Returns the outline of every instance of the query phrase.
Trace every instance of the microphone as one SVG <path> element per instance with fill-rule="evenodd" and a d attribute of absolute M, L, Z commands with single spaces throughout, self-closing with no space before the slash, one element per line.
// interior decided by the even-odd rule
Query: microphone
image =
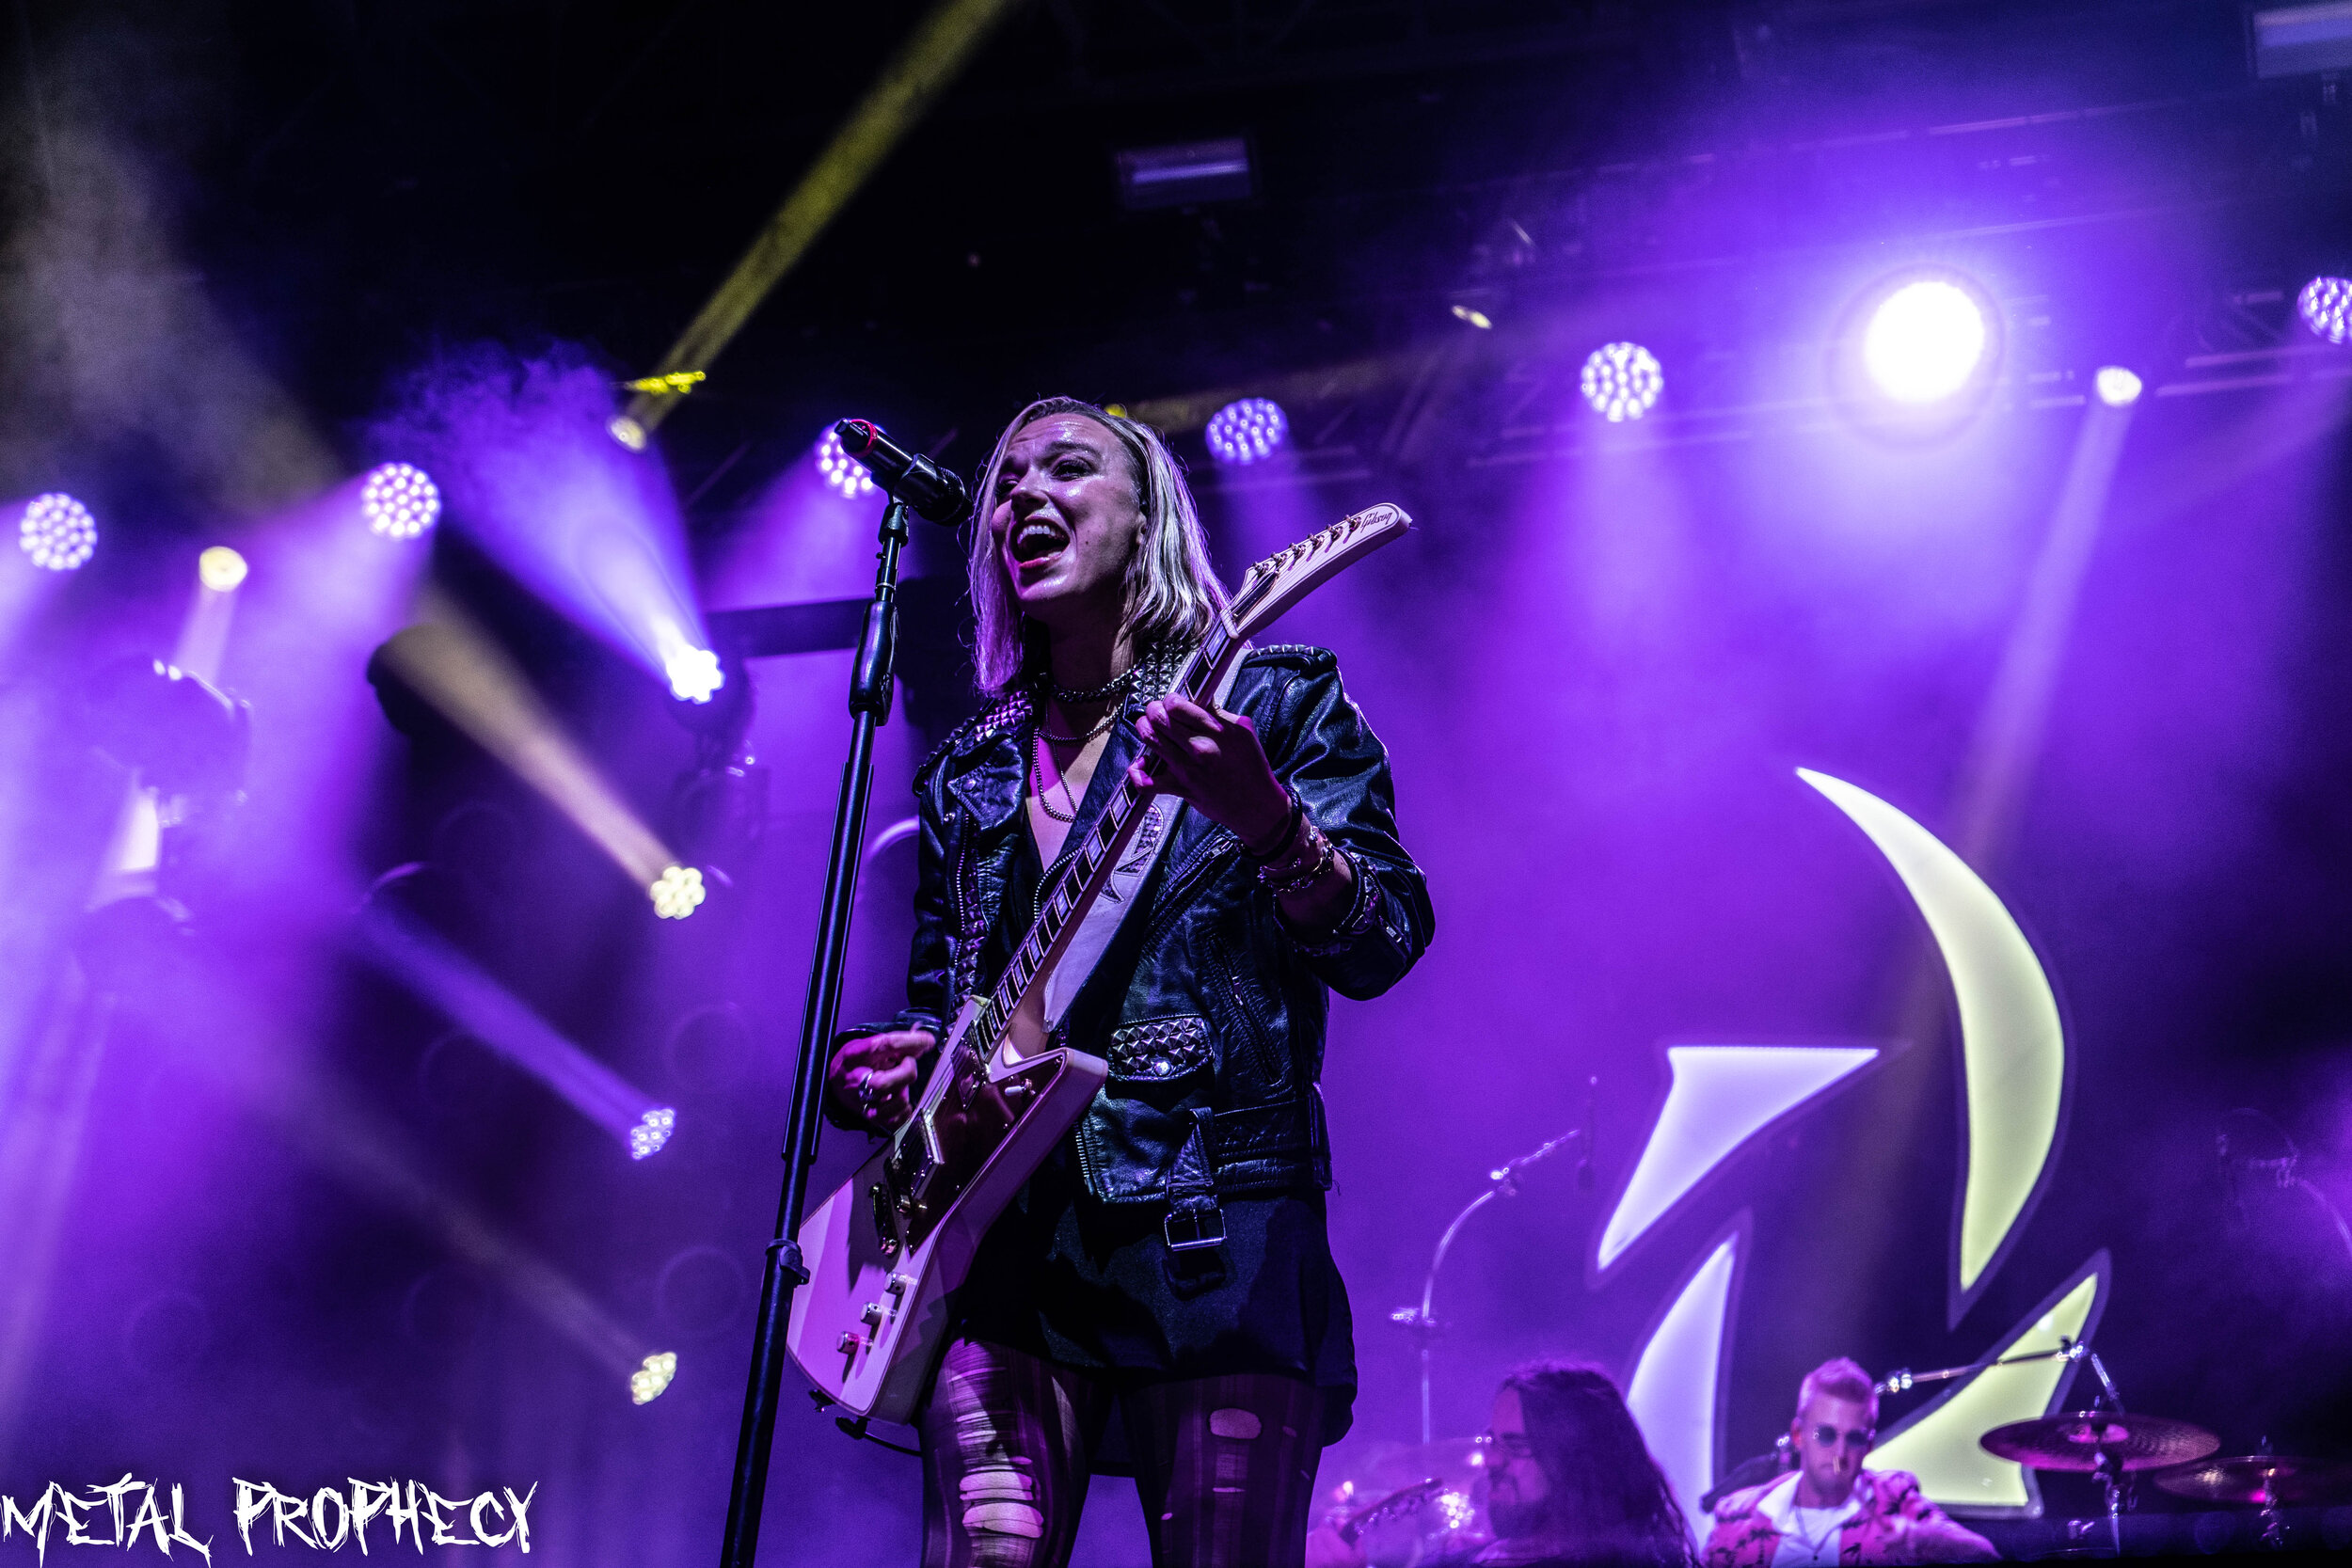
<path fill-rule="evenodd" d="M 1580 1157 L 1575 1177 L 1577 1187 L 1581 1191 L 1591 1191 L 1597 1183 L 1597 1172 L 1593 1157 L 1597 1135 L 1597 1077 L 1588 1078 L 1588 1091 L 1585 1120 L 1580 1146 Z"/>
<path fill-rule="evenodd" d="M 879 486 L 930 520 L 949 527 L 959 526 L 970 513 L 971 502 L 967 486 L 961 479 L 921 454 L 910 453 L 890 441 L 880 428 L 867 420 L 850 419 L 839 421 L 834 429 L 846 453 L 870 468 Z"/>

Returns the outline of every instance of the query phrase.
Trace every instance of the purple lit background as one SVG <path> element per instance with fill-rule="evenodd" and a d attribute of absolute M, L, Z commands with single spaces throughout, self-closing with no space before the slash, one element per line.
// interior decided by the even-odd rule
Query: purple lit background
<path fill-rule="evenodd" d="M 1429 870 L 1438 942 L 1391 997 L 1336 1006 L 1325 1080 L 1363 1389 L 1326 1482 L 1411 1438 L 1419 1421 L 1414 1347 L 1391 1310 L 1418 1301 L 1429 1247 L 1494 1166 L 1581 1124 L 1597 1078 L 1596 1181 L 1553 1159 L 1458 1240 L 1438 1287 L 1436 1428 L 1466 1435 L 1496 1379 L 1540 1354 L 1598 1360 L 1621 1374 L 1682 1276 L 1740 1208 L 1754 1212 L 1726 1366 L 1721 1464 L 1764 1450 L 1803 1372 L 1834 1354 L 1879 1370 L 1967 1360 L 2099 1249 L 2116 1258 L 2100 1348 L 2136 1406 L 2289 1451 L 2346 1452 L 2352 1265 L 2307 1193 L 2249 1187 L 2215 1147 L 2249 1106 L 2293 1138 L 2319 1191 L 2352 1206 L 2352 563 L 2343 525 L 2352 349 L 2322 344 L 2293 318 L 2344 187 L 2176 200 L 2177 147 L 2229 138 L 2153 114 L 1824 150 L 1838 137 L 2151 97 L 2213 54 L 2189 15 L 2074 72 L 1988 41 L 1975 76 L 1892 68 L 1843 88 L 1726 53 L 1756 144 L 1798 149 L 1733 170 L 1685 155 L 1743 144 L 1693 87 L 1614 126 L 1547 94 L 1558 59 L 1383 77 L 1333 124 L 1279 120 L 1246 83 L 1267 173 L 1295 205 L 1107 218 L 1090 240 L 1130 259 L 1074 277 L 1049 244 L 961 207 L 933 221 L 858 205 L 724 367 L 633 457 L 600 436 L 616 381 L 650 363 L 772 199 L 794 158 L 729 154 L 707 184 L 633 209 L 632 240 L 501 223 L 492 178 L 433 182 L 466 152 L 446 126 L 394 157 L 349 124 L 232 104 L 248 77 L 303 100 L 267 67 L 162 17 L 47 16 L 11 178 L 29 195 L 8 286 L 0 494 L 85 499 L 99 518 L 95 558 L 77 573 L 0 559 L 0 1493 L 113 1479 L 180 1481 L 224 1546 L 232 1474 L 309 1489 L 410 1475 L 465 1495 L 538 1485 L 535 1549 L 566 1565 L 707 1562 L 715 1556 L 846 721 L 847 654 L 753 661 L 754 830 L 688 842 L 696 737 L 628 617 L 659 601 L 697 613 L 863 596 L 880 498 L 844 499 L 817 469 L 812 434 L 843 414 L 870 418 L 969 472 L 997 420 L 1038 391 L 1152 400 L 1242 386 L 1279 397 L 1289 443 L 1244 467 L 1179 430 L 1221 567 L 1245 564 L 1376 499 L 1416 517 L 1412 536 L 1326 589 L 1276 633 L 1340 653 L 1351 693 L 1389 743 L 1406 839 Z M 2133 364 L 2150 384 L 2128 423 L 2013 824 L 1977 859 L 2049 971 L 2068 1021 L 2068 1117 L 2049 1189 L 1972 1311 L 1945 1319 L 1961 1085 L 1950 1028 L 1897 1053 L 1727 1162 L 1598 1287 L 1587 1282 L 1607 1204 L 1639 1154 L 1677 1043 L 1883 1043 L 1931 962 L 1925 928 L 1877 851 L 1796 775 L 1851 780 L 1956 840 L 1972 744 L 2086 420 L 2097 365 Z M 194 592 L 196 553 L 232 544 L 249 562 L 217 684 L 252 705 L 246 800 L 174 873 L 186 930 L 83 918 L 130 775 L 95 743 L 110 672 L 169 654 Z M 724 872 L 681 925 L 539 796 L 453 728 L 387 722 L 370 657 L 429 612 L 427 585 L 490 630 L 539 699 L 643 821 L 691 862 Z M 1998 300 L 2008 333 L 2002 382 L 1965 425 L 1932 441 L 1859 430 L 1833 403 L 1829 344 L 1862 290 L 1913 262 L 1953 267 Z M 583 1115 L 372 960 L 358 912 L 373 886 L 399 899 L 594 1067 L 596 1083 L 677 1108 L 675 1137 L 634 1163 Z M 779 1562 L 911 1560 L 920 1531 L 914 1462 L 854 1443 L 787 1388 L 766 1517 Z M 957 187 L 1036 136 L 994 99 L 1051 51 L 1042 21 L 1004 35 L 957 111 L 889 166 Z M 911 809 L 908 781 L 969 701 L 951 626 L 914 626 L 900 708 L 882 734 L 872 829 Z M 908 847 L 881 852 L 858 906 L 845 1020 L 895 1007 L 914 879 Z M 1638 421 L 1612 426 L 1584 404 L 1586 353 L 1638 341 L 1659 355 L 1666 391 Z M 368 531 L 361 476 L 389 459 L 435 476 L 445 510 L 418 541 Z M 391 227 L 356 257 L 293 171 L 362 169 Z M 1131 1485 L 1099 1481 L 1080 1562 L 1143 1561 Z M 115 74 L 169 90 L 234 158 L 177 149 Z M 1409 142 L 1415 177 L 1450 195 L 1426 211 L 1367 170 Z M 1120 101 L 1120 136 L 1174 141 L 1190 114 Z M 961 551 L 927 524 L 909 578 L 952 582 Z M 627 1373 L 647 1353 L 675 1352 L 677 1381 L 644 1407 Z M 2298 99 L 2249 97 L 2246 118 L 2294 140 Z M 829 1133 L 815 1185 L 827 1191 L 866 1152 Z M 582 539 L 620 538 L 632 572 L 603 571 Z M 566 165 L 583 205 L 615 179 Z"/>

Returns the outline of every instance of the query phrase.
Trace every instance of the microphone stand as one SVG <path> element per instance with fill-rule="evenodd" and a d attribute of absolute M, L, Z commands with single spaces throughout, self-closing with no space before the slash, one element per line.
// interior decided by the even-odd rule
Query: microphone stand
<path fill-rule="evenodd" d="M 881 521 L 878 573 L 851 676 L 849 705 L 853 721 L 831 847 L 784 1148 L 786 1172 L 773 1239 L 769 1245 L 722 1552 L 722 1568 L 753 1568 L 787 1354 L 785 1339 L 793 1291 L 810 1279 L 796 1240 L 805 1206 L 808 1173 L 816 1158 L 824 1077 L 840 1002 L 846 948 L 871 791 L 874 738 L 891 705 L 897 633 L 899 555 L 910 537 L 908 502 L 893 495 Z"/>
<path fill-rule="evenodd" d="M 1430 1261 L 1419 1307 L 1402 1307 L 1391 1312 L 1391 1321 L 1413 1333 L 1418 1342 L 1421 1444 L 1433 1443 L 1432 1369 L 1435 1341 L 1442 1331 L 1433 1310 L 1435 1286 L 1445 1257 L 1457 1233 L 1475 1212 L 1497 1198 L 1518 1196 L 1518 1178 L 1524 1169 L 1573 1142 L 1582 1146 L 1589 1160 L 1588 1129 L 1580 1128 L 1554 1138 L 1534 1150 L 1490 1171 L 1486 1187 L 1457 1213 L 1440 1236 Z"/>
<path fill-rule="evenodd" d="M 2069 1340 L 2061 1348 L 1955 1367 L 1915 1372 L 1908 1369 L 1898 1369 L 1874 1386 L 1873 1392 L 1882 1395 L 1906 1392 L 1917 1385 L 1952 1380 L 1994 1368 L 2051 1359 L 2079 1361 L 2091 1354 L 2087 1343 Z M 2104 1368 L 2091 1356 L 2103 1383 L 2106 1381 Z"/>

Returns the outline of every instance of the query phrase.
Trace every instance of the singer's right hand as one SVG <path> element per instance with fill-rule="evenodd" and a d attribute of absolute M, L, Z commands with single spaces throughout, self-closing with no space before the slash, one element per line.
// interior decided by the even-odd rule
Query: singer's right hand
<path fill-rule="evenodd" d="M 835 1053 L 828 1068 L 826 1093 L 837 1125 L 881 1132 L 896 1128 L 911 1115 L 911 1098 L 919 1071 L 919 1058 L 937 1045 L 936 1037 L 927 1030 L 887 1031 L 849 1040 Z"/>

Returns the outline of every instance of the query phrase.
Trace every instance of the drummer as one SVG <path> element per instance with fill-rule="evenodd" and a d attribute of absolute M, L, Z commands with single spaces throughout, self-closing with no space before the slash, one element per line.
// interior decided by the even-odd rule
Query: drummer
<path fill-rule="evenodd" d="M 1991 1542 L 1954 1522 L 1921 1493 L 1915 1477 L 1906 1471 L 1868 1471 L 1861 1465 L 1876 1437 L 1877 1396 L 1867 1373 L 1852 1360 L 1839 1357 L 1813 1370 L 1802 1382 L 1789 1433 L 1799 1468 L 1770 1482 L 1728 1495 L 1718 1505 L 1704 1554 L 1705 1568 L 1804 1568 L 1814 1565 L 1981 1561 L 1998 1557 Z"/>

